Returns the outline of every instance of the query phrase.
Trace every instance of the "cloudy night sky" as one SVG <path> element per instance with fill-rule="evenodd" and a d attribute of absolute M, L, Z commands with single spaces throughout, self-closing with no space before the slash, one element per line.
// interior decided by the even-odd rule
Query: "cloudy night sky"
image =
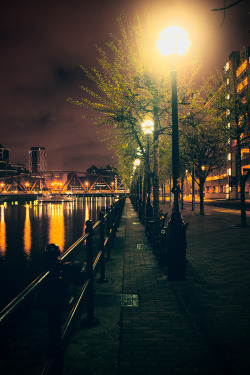
<path fill-rule="evenodd" d="M 1 128 L 0 143 L 5 147 L 10 148 L 10 161 L 24 163 L 28 168 L 28 151 L 31 146 L 45 146 L 47 150 L 48 169 L 84 171 L 93 164 L 99 167 L 103 167 L 112 162 L 112 153 L 103 143 L 96 141 L 97 135 L 94 127 L 89 120 L 82 120 L 80 109 L 67 102 L 67 98 L 79 99 L 82 93 L 78 86 L 86 83 L 80 65 L 90 67 L 94 65 L 97 54 L 95 45 L 103 46 L 110 39 L 109 34 L 118 32 L 116 19 L 123 9 L 131 20 L 136 11 L 142 18 L 146 11 L 159 18 L 158 26 L 160 30 L 153 30 L 157 36 L 168 25 L 177 24 L 187 30 L 194 47 L 199 48 L 205 71 L 216 67 L 222 68 L 226 58 L 234 50 L 239 50 L 241 45 L 250 46 L 250 22 L 248 0 L 243 0 L 234 7 L 228 9 L 223 23 L 224 12 L 211 12 L 211 9 L 224 7 L 224 0 L 97 0 L 86 1 L 44 0 L 10 0 L 1 5 L 0 22 L 0 48 L 1 52 L 0 69 L 1 84 L 0 89 L 0 124 Z M 237 0 L 226 0 L 228 6 Z"/>

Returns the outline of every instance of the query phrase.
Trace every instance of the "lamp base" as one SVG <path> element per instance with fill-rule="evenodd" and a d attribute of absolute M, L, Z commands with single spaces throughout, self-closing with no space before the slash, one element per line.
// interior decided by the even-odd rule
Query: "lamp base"
<path fill-rule="evenodd" d="M 187 245 L 186 240 L 186 231 L 188 224 L 184 223 L 181 213 L 177 211 L 173 211 L 171 217 L 170 221 L 167 227 L 167 275 L 169 281 L 186 281 L 186 249 Z"/>

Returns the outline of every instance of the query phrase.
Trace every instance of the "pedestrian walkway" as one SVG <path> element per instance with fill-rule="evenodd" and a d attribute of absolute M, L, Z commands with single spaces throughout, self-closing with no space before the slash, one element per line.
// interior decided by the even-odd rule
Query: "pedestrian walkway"
<path fill-rule="evenodd" d="M 229 213 L 214 211 L 211 205 L 207 210 L 207 215 L 203 217 L 189 209 L 190 205 L 186 205 L 183 215 L 185 221 L 190 223 L 187 232 L 187 280 L 183 282 L 168 282 L 164 268 L 160 268 L 144 233 L 144 228 L 132 206 L 127 199 L 112 253 L 113 260 L 107 264 L 107 276 L 109 284 L 96 284 L 96 314 L 102 323 L 98 326 L 87 329 L 78 329 L 72 339 L 64 359 L 64 373 L 68 375 L 72 374 L 131 375 L 148 374 L 152 375 L 163 374 L 169 375 L 180 374 L 248 374 L 250 366 L 250 320 L 249 316 L 250 296 L 250 228 L 242 228 L 238 225 L 236 216 Z M 112 302 L 105 305 L 100 297 L 105 297 Z M 163 211 L 170 210 L 169 205 L 163 205 Z M 126 297 L 125 303 L 119 303 L 122 297 Z M 119 295 L 120 299 L 113 297 Z"/>

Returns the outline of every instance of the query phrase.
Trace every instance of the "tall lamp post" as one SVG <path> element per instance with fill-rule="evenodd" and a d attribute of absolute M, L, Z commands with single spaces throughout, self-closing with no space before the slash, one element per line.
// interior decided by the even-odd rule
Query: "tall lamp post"
<path fill-rule="evenodd" d="M 141 200 L 140 191 L 140 173 L 139 175 L 139 181 L 136 181 L 135 194 L 135 199 L 136 199 L 135 203 L 136 209 L 138 212 L 140 218 L 140 203 L 141 205 L 140 198 Z M 140 164 L 140 159 L 135 159 L 134 163 L 132 164 L 134 165 L 133 170 L 133 174 L 135 174 L 136 169 Z"/>
<path fill-rule="evenodd" d="M 147 185 L 147 198 L 146 207 L 145 212 L 146 210 L 145 217 L 145 232 L 149 231 L 148 230 L 148 226 L 150 218 L 152 221 L 153 211 L 151 203 L 151 193 L 150 172 L 150 149 L 149 144 L 150 146 L 149 138 L 152 133 L 153 135 L 154 128 L 154 124 L 152 120 L 145 120 L 142 124 L 142 129 L 147 138 L 147 150 L 146 155 L 147 159 L 145 162 L 146 167 Z"/>
<path fill-rule="evenodd" d="M 174 202 L 172 208 L 171 218 L 168 224 L 167 231 L 167 265 L 168 281 L 182 281 L 186 279 L 186 232 L 187 224 L 184 223 L 179 207 L 179 196 L 180 192 L 179 179 L 179 145 L 178 122 L 177 82 L 177 74 L 176 67 L 175 65 L 171 71 L 172 104 L 172 165 L 173 187 L 172 191 L 174 195 Z M 170 26 L 163 30 L 159 36 L 157 47 L 163 56 L 173 55 L 173 61 L 175 64 L 177 55 L 183 55 L 189 47 L 190 43 L 187 34 L 183 29 L 176 26 Z"/>

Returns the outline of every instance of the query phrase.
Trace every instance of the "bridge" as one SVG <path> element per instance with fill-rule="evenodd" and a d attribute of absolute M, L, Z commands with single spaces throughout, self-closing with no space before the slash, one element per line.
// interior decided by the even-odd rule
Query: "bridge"
<path fill-rule="evenodd" d="M 102 194 L 100 195 L 113 194 L 123 194 L 126 190 L 120 177 L 114 174 L 101 175 L 92 173 L 71 171 L 48 171 L 44 172 L 31 173 L 8 176 L 0 178 L 0 195 L 25 194 L 41 194 L 47 192 L 54 194 L 64 194 L 87 195 L 95 195 Z"/>

